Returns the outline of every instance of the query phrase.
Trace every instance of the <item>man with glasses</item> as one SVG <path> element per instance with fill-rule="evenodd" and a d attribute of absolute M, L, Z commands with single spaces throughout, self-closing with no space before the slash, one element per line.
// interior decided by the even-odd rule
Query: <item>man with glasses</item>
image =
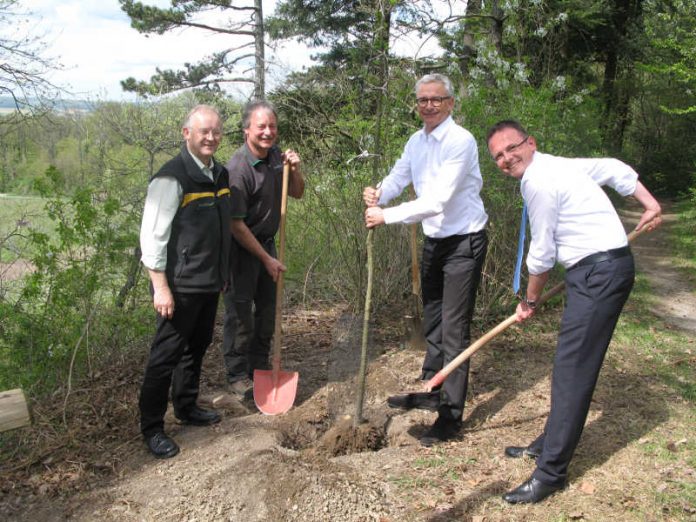
<path fill-rule="evenodd" d="M 533 316 L 535 307 L 556 261 L 565 266 L 566 300 L 558 338 L 552 378 L 550 411 L 543 433 L 527 446 L 509 446 L 504 451 L 508 457 L 536 457 L 536 468 L 529 480 L 503 496 L 508 503 L 536 503 L 566 486 L 567 469 L 581 435 L 602 363 L 622 308 L 630 293 L 634 280 L 634 264 L 621 221 L 601 185 L 608 185 L 624 196 L 632 196 L 645 208 L 636 229 L 646 226 L 650 231 L 661 223 L 661 207 L 639 180 L 632 168 L 618 160 L 609 158 L 562 158 L 538 152 L 536 142 L 517 121 L 505 120 L 493 126 L 487 136 L 488 149 L 502 173 L 520 180 L 522 195 L 528 208 L 532 235 L 527 260 L 529 276 L 525 299 L 516 307 L 517 320 L 521 322 Z"/>
<path fill-rule="evenodd" d="M 488 218 L 480 196 L 482 178 L 479 167 L 477 144 L 471 133 L 455 123 L 451 115 L 454 107 L 453 89 L 449 78 L 439 74 L 429 74 L 417 81 L 415 88 L 417 110 L 425 126 L 410 137 L 401 157 L 378 187 L 366 187 L 362 196 L 367 206 L 365 217 L 367 227 L 372 228 L 384 224 L 421 222 L 425 238 L 422 255 L 421 280 L 424 319 L 423 326 L 427 347 L 420 379 L 428 380 L 465 349 L 470 343 L 470 325 L 488 243 L 485 227 Z M 388 397 L 388 406 L 401 409 L 419 408 L 438 412 L 437 418 L 420 440 L 425 447 L 454 438 L 461 428 L 470 365 L 466 362 L 458 367 L 439 388 L 427 393 L 412 393 Z M 413 185 L 417 198 L 412 201 L 388 208 L 381 208 L 402 192 L 409 184 Z"/>
<path fill-rule="evenodd" d="M 150 452 L 157 458 L 171 458 L 179 452 L 179 447 L 164 431 L 164 420 L 170 387 L 174 414 L 182 423 L 203 426 L 220 422 L 220 416 L 217 412 L 198 408 L 197 403 L 202 360 L 212 339 L 220 291 L 227 286 L 229 274 L 230 193 L 227 170 L 213 159 L 222 137 L 222 121 L 216 109 L 206 105 L 198 105 L 188 114 L 183 127 L 184 144 L 179 154 L 162 166 L 152 179 L 148 187 L 140 233 L 142 260 L 151 278 L 154 308 L 157 314 L 156 333 L 151 348 L 139 399 L 141 431 Z"/>

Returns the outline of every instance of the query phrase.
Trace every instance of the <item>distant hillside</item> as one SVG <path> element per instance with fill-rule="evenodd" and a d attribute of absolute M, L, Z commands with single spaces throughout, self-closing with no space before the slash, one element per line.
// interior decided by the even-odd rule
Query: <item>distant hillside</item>
<path fill-rule="evenodd" d="M 90 103 L 83 100 L 54 100 L 52 104 L 56 112 L 88 112 L 92 110 Z M 14 99 L 8 96 L 0 96 L 0 113 L 6 113 L 15 111 L 16 107 Z"/>

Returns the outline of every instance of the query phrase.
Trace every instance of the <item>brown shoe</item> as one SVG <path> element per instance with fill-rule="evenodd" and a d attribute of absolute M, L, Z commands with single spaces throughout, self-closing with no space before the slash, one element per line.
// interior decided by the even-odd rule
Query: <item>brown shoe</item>
<path fill-rule="evenodd" d="M 253 382 L 249 378 L 245 378 L 227 384 L 227 391 L 241 400 L 243 400 L 246 396 L 250 395 L 253 388 Z"/>

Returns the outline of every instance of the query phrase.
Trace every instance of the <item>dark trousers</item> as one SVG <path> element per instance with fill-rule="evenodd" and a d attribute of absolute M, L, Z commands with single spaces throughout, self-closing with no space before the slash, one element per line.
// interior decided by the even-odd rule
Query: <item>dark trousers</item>
<path fill-rule="evenodd" d="M 222 350 L 226 368 L 228 382 L 234 382 L 248 377 L 252 379 L 254 369 L 269 369 L 269 356 L 275 321 L 276 285 L 258 258 L 239 246 L 233 266 L 233 289 L 224 294 L 225 311 Z M 274 243 L 271 239 L 262 243 L 265 250 L 275 258 L 276 251 Z"/>
<path fill-rule="evenodd" d="M 198 396 L 201 367 L 203 358 L 212 339 L 219 294 L 184 294 L 174 293 L 175 311 L 171 320 L 157 316 L 156 333 L 151 348 L 140 395 L 141 431 L 146 437 L 163 430 L 170 385 L 173 406 L 176 416 L 184 415 L 195 405 Z"/>
<path fill-rule="evenodd" d="M 427 346 L 422 372 L 422 380 L 428 380 L 470 345 L 470 323 L 474 312 L 476 295 L 487 250 L 488 241 L 485 230 L 476 233 L 440 239 L 426 238 L 423 250 L 421 273 L 424 323 L 423 327 Z M 440 406 L 438 412 L 441 417 L 458 421 L 462 419 L 468 383 L 469 365 L 468 360 L 452 372 L 443 383 L 439 393 Z"/>
<path fill-rule="evenodd" d="M 602 364 L 620 314 L 634 283 L 634 265 L 632 255 L 617 259 L 604 261 L 591 265 L 574 268 L 566 273 L 567 298 L 559 333 L 553 368 L 550 411 L 543 435 L 532 444 L 542 448 L 533 477 L 549 485 L 562 486 L 566 483 L 568 466 L 580 438 L 588 413 L 591 400 Z"/>

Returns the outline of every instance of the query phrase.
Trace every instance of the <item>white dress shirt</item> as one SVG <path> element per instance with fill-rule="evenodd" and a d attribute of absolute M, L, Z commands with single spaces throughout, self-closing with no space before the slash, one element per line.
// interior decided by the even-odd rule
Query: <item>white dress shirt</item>
<path fill-rule="evenodd" d="M 564 158 L 536 152 L 521 181 L 521 192 L 528 207 L 532 236 L 527 262 L 529 274 L 538 275 L 551 269 L 557 261 L 567 268 L 587 256 L 599 252 L 627 246 L 627 238 L 622 224 L 611 202 L 601 186 L 608 185 L 616 190 L 621 196 L 628 196 L 635 192 L 638 175 L 631 167 L 618 160 L 610 158 Z"/>
<path fill-rule="evenodd" d="M 477 144 L 471 133 L 455 123 L 450 116 L 428 134 L 422 129 L 412 135 L 406 144 L 402 155 L 382 182 L 379 204 L 384 205 L 401 193 L 412 182 L 418 198 L 384 210 L 385 224 L 422 222 L 423 232 L 427 237 L 438 238 L 477 232 L 484 228 L 488 218 L 479 194 L 482 186 L 482 177 L 479 169 Z"/>
<path fill-rule="evenodd" d="M 140 243 L 142 254 L 141 261 L 146 268 L 157 271 L 164 271 L 166 267 L 167 255 L 167 245 L 170 238 L 173 219 L 180 206 L 183 196 L 183 190 L 176 178 L 170 176 L 156 177 L 149 184 L 143 214 L 140 232 Z M 194 155 L 190 154 L 194 161 L 212 182 L 213 174 L 209 167 L 205 165 Z"/>

